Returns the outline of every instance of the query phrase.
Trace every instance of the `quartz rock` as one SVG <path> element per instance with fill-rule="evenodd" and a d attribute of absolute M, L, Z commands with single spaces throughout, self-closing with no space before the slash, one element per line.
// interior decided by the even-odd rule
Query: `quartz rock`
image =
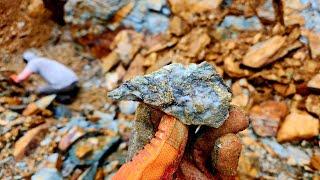
<path fill-rule="evenodd" d="M 186 67 L 180 64 L 173 64 L 166 66 L 158 71 L 144 76 L 139 76 L 123 84 L 118 88 L 109 93 L 109 97 L 115 100 L 127 100 L 140 101 L 164 111 L 164 112 L 177 118 L 186 125 L 206 125 L 217 128 L 217 127 L 221 126 L 227 117 L 231 99 L 231 95 L 230 91 L 216 71 L 213 66 L 205 62 L 198 65 L 192 64 Z"/>

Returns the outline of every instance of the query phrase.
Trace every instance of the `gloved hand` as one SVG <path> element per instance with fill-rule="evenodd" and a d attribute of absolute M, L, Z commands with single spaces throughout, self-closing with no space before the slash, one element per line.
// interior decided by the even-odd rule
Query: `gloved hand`
<path fill-rule="evenodd" d="M 236 133 L 247 128 L 249 123 L 248 119 L 243 111 L 236 107 L 231 107 L 228 119 L 224 123 L 221 127 L 217 128 L 206 127 L 202 127 L 198 133 L 195 132 L 196 127 L 183 125 L 178 119 L 165 114 L 144 104 L 139 104 L 136 114 L 136 120 L 133 126 L 133 133 L 129 145 L 128 162 L 122 166 L 113 178 L 114 180 L 127 179 L 125 180 L 150 179 L 216 179 L 220 178 L 225 179 L 232 179 L 236 176 L 239 156 L 241 151 L 241 143 Z"/>
<path fill-rule="evenodd" d="M 10 79 L 14 81 L 15 83 L 19 83 L 18 76 L 16 74 L 12 74 L 10 77 Z"/>

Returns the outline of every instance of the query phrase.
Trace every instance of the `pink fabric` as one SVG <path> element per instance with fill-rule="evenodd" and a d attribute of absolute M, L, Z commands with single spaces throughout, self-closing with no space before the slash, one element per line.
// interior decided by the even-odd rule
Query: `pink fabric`
<path fill-rule="evenodd" d="M 28 69 L 25 68 L 18 76 L 17 78 L 17 82 L 20 82 L 26 80 L 33 72 Z"/>

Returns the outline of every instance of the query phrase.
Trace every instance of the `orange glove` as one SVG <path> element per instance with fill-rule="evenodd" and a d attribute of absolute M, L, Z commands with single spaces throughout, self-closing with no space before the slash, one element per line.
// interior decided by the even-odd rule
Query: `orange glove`
<path fill-rule="evenodd" d="M 130 142 L 128 155 L 130 161 L 122 166 L 112 179 L 116 180 L 161 179 L 213 179 L 217 178 L 228 179 L 234 179 L 237 173 L 238 160 L 241 152 L 241 143 L 238 137 L 234 133 L 241 131 L 248 127 L 248 120 L 243 111 L 233 106 L 230 110 L 230 114 L 228 118 L 222 126 L 218 128 L 202 127 L 201 132 L 195 134 L 192 126 L 187 126 L 183 124 L 177 119 L 171 116 L 166 115 L 144 104 L 140 104 L 136 113 L 136 120 L 133 129 L 133 134 Z M 157 126 L 159 129 L 155 132 Z"/>
<path fill-rule="evenodd" d="M 15 74 L 14 74 L 10 76 L 10 80 L 11 78 L 15 83 L 19 83 L 18 76 Z"/>

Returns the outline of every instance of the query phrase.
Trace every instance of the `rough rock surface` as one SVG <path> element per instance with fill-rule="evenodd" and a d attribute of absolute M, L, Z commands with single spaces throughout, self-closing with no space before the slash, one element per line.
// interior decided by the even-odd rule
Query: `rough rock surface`
<path fill-rule="evenodd" d="M 21 138 L 15 143 L 15 148 L 13 153 L 14 157 L 18 160 L 22 159 L 25 155 L 26 151 L 30 151 L 32 145 L 34 147 L 37 141 L 41 135 L 41 133 L 45 133 L 49 126 L 49 124 L 43 124 L 29 131 Z"/>
<path fill-rule="evenodd" d="M 298 112 L 293 112 L 287 116 L 280 128 L 277 135 L 277 140 L 280 142 L 288 141 L 293 140 L 297 140 L 308 139 L 318 135 L 319 133 L 319 120 L 313 117 L 307 113 L 306 112 L 302 112 L 296 111 Z"/>
<path fill-rule="evenodd" d="M 270 60 L 271 62 L 270 56 L 274 55 L 281 47 L 285 42 L 286 40 L 286 38 L 281 36 L 274 36 L 274 37 L 267 40 L 263 42 L 260 42 L 251 47 L 248 52 L 244 57 L 243 62 L 244 65 L 254 68 L 258 68 L 270 63 L 271 63 Z"/>
<path fill-rule="evenodd" d="M 318 89 L 316 90 L 320 89 L 320 74 L 315 75 L 308 83 L 307 86 L 312 89 Z"/>
<path fill-rule="evenodd" d="M 98 34 L 104 31 L 105 27 L 102 25 L 108 20 L 122 7 L 129 1 L 125 0 L 116 0 L 98 1 L 76 0 L 69 0 L 65 5 L 65 16 L 64 18 L 66 22 L 74 25 L 81 26 L 85 25 L 86 23 L 90 22 L 90 27 L 87 31 L 83 30 L 84 31 L 79 32 L 79 36 L 84 35 L 88 32 L 92 32 L 94 34 Z"/>
<path fill-rule="evenodd" d="M 131 1 L 127 0 L 97 0 L 93 1 L 89 0 L 69 0 L 65 5 L 65 14 L 64 18 L 67 23 L 72 25 L 78 31 L 75 31 L 75 37 L 82 37 L 88 35 L 99 35 L 108 29 L 113 30 L 117 28 L 121 25 L 133 28 L 137 31 L 141 31 L 146 30 L 154 34 L 164 32 L 168 28 L 170 11 L 165 0 L 159 1 L 135 0 Z"/>
<path fill-rule="evenodd" d="M 320 100 L 320 96 L 316 95 L 309 95 L 306 100 L 305 105 L 306 108 L 308 112 L 309 112 L 318 116 L 319 118 L 320 116 L 320 110 L 319 106 Z"/>
<path fill-rule="evenodd" d="M 158 108 L 168 114 L 176 117 L 185 124 L 206 125 L 218 128 L 228 116 L 229 104 L 231 100 L 231 94 L 228 87 L 224 83 L 221 77 L 217 73 L 213 66 L 205 62 L 198 65 L 192 64 L 186 67 L 180 64 L 171 64 L 151 74 L 144 76 L 139 76 L 131 80 L 126 82 L 118 88 L 109 93 L 109 97 L 115 100 L 127 100 L 142 101 L 145 103 Z"/>
<path fill-rule="evenodd" d="M 288 110 L 287 105 L 283 102 L 272 101 L 270 100 L 271 101 L 266 101 L 261 103 L 261 104 L 254 106 L 250 111 L 250 117 L 252 125 L 254 132 L 260 136 L 264 137 L 267 136 L 275 136 L 277 132 L 279 124 L 283 118 L 285 118 L 288 112 Z"/>

